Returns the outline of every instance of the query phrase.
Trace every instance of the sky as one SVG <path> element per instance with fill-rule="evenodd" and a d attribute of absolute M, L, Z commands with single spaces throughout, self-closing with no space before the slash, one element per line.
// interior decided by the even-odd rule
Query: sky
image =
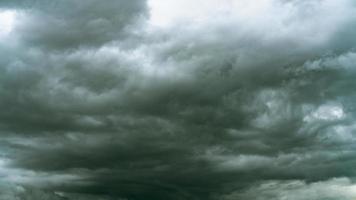
<path fill-rule="evenodd" d="M 356 80 L 356 2 L 352 0 L 99 0 L 0 0 L 0 200 L 327 200 L 356 200 Z"/>

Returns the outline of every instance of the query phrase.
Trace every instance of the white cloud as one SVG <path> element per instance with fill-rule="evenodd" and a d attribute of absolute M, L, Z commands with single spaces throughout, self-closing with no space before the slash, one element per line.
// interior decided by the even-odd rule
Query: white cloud
<path fill-rule="evenodd" d="M 339 120 L 346 116 L 345 115 L 343 108 L 341 107 L 343 106 L 331 104 L 324 104 L 319 107 L 314 111 L 305 117 L 304 120 L 308 122 L 316 120 L 321 120 L 330 121 Z"/>
<path fill-rule="evenodd" d="M 294 181 L 266 181 L 259 185 L 250 188 L 244 192 L 238 191 L 240 192 L 233 193 L 224 197 L 223 200 L 243 199 L 266 200 L 320 200 L 329 199 L 348 200 L 352 200 L 356 198 L 356 186 L 350 179 L 346 178 L 338 178 L 334 179 L 312 183 L 309 184 L 303 181 L 296 180 Z"/>
<path fill-rule="evenodd" d="M 13 29 L 15 21 L 16 16 L 16 12 L 15 11 L 7 10 L 1 11 L 0 9 L 0 38 L 5 36 L 9 34 Z"/>

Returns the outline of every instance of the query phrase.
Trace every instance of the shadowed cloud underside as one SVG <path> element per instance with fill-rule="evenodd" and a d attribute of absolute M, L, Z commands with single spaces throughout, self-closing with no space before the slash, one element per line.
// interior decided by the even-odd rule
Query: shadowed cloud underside
<path fill-rule="evenodd" d="M 129 0 L 62 0 L 53 2 L 42 0 L 1 0 L 0 8 L 0 200 L 7 200 L 269 200 L 323 200 L 327 199 L 348 200 L 356 199 L 356 138 L 355 111 L 356 63 L 356 3 L 352 0 L 263 0 L 259 1 L 235 0 Z"/>

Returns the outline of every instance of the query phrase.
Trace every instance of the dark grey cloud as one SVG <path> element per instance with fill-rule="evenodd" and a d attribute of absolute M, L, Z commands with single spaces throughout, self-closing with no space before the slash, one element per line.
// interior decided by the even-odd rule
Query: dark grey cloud
<path fill-rule="evenodd" d="M 55 2 L 35 1 L 1 1 L 1 10 L 15 13 L 11 33 L 0 33 L 0 117 L 0 199 L 101 199 L 105 200 L 190 199 L 348 199 L 355 198 L 354 185 L 355 170 L 354 107 L 355 49 L 355 4 L 351 1 L 289 1 L 267 0 L 258 5 L 244 1 L 225 1 L 220 9 L 214 0 L 207 1 L 201 12 L 190 13 L 189 9 L 194 3 L 172 1 L 164 7 L 152 7 L 152 1 L 62 1 Z"/>
<path fill-rule="evenodd" d="M 63 50 L 67 51 L 73 48 L 99 46 L 116 39 L 122 38 L 128 35 L 131 28 L 140 19 L 147 16 L 145 0 L 134 0 L 129 2 L 125 1 L 121 1 L 99 2 L 94 0 L 86 1 L 74 0 L 76 1 L 66 1 L 50 2 L 38 0 L 39 1 L 2 2 L 7 7 L 17 9 L 24 14 L 19 16 L 19 23 L 15 29 L 14 34 L 19 36 L 20 40 L 28 45 L 45 48 L 51 50 Z"/>

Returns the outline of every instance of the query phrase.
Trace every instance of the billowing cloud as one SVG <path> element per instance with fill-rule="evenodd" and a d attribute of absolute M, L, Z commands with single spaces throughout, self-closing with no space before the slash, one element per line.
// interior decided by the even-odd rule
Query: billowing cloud
<path fill-rule="evenodd" d="M 190 199 L 292 199 L 355 199 L 355 130 L 354 91 L 355 85 L 356 35 L 356 4 L 350 0 L 314 0 L 310 1 L 264 0 L 257 2 L 241 0 L 206 1 L 144 0 L 123 1 L 65 0 L 54 2 L 28 0 L 0 2 L 0 119 L 0 199 L 101 199 L 105 200 Z"/>

